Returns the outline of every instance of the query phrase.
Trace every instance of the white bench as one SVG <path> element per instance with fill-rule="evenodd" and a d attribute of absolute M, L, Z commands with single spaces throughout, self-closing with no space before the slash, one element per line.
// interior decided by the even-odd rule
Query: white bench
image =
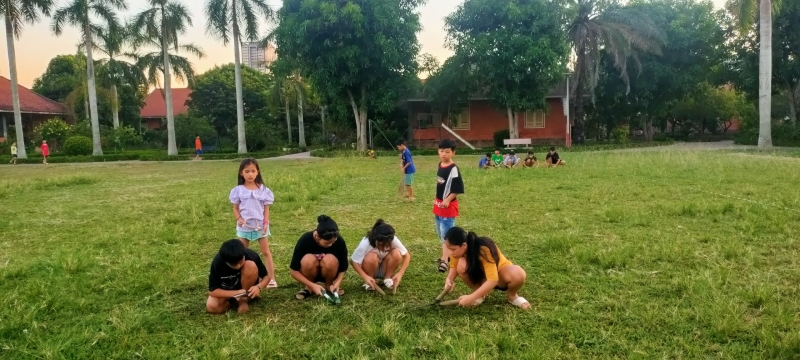
<path fill-rule="evenodd" d="M 528 138 L 526 139 L 504 139 L 503 141 L 506 146 L 506 148 L 510 148 L 512 144 L 513 145 L 525 145 L 526 148 L 530 146 L 532 143 L 532 139 Z"/>

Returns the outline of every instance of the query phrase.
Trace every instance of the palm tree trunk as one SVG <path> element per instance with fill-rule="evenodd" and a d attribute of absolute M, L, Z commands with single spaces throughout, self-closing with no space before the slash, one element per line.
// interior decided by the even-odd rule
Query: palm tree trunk
<path fill-rule="evenodd" d="M 25 147 L 23 126 L 22 122 L 19 97 L 17 73 L 16 67 L 14 35 L 13 32 L 12 23 L 7 10 L 5 19 L 6 31 L 6 35 L 11 85 L 16 136 L 16 141 L 18 145 L 18 158 L 27 158 Z M 6 132 L 5 123 L 5 116 L 3 119 L 3 126 L 4 133 Z"/>
<path fill-rule="evenodd" d="M 100 134 L 97 104 L 95 77 L 93 61 L 91 34 L 91 29 L 88 22 L 84 28 L 84 38 L 87 56 L 87 71 L 90 117 L 93 141 L 93 156 L 99 156 L 103 155 Z"/>
<path fill-rule="evenodd" d="M 307 145 L 306 144 L 304 132 L 304 119 L 303 102 L 304 102 L 302 89 L 300 84 L 298 82 L 295 86 L 297 91 L 298 101 L 298 129 L 299 133 L 298 137 L 299 147 L 304 149 Z"/>
<path fill-rule="evenodd" d="M 292 144 L 292 130 L 291 121 L 290 106 L 290 102 L 289 97 L 287 92 L 284 97 L 285 105 L 285 115 L 287 124 L 288 134 L 288 138 L 289 144 Z"/>
<path fill-rule="evenodd" d="M 759 130 L 758 145 L 759 149 L 768 149 L 772 147 L 771 126 L 771 91 L 772 69 L 772 7 L 771 0 L 760 0 L 760 42 L 759 65 Z"/>
<path fill-rule="evenodd" d="M 119 120 L 119 98 L 116 84 L 115 84 L 113 85 L 112 86 L 112 94 L 114 103 L 113 104 L 113 109 L 112 113 L 113 117 L 113 128 L 115 129 L 119 128 L 120 125 Z"/>
<path fill-rule="evenodd" d="M 583 83 L 581 74 L 576 79 L 575 101 L 574 122 L 573 132 L 572 136 L 575 144 L 580 144 L 584 142 L 585 136 L 585 123 L 583 118 L 584 114 L 584 108 Z"/>
<path fill-rule="evenodd" d="M 238 144 L 238 153 L 242 154 L 247 153 L 245 123 L 244 118 L 241 71 L 240 38 L 235 9 L 236 9 L 236 3 L 234 0 L 233 5 L 233 40 L 235 55 L 235 78 L 236 94 L 237 116 Z"/>
<path fill-rule="evenodd" d="M 322 105 L 321 108 L 321 114 L 322 130 L 323 138 L 327 140 L 325 124 L 326 116 L 326 105 Z"/>
<path fill-rule="evenodd" d="M 162 19 L 162 30 L 161 45 L 163 54 L 164 70 L 164 89 L 166 109 L 167 126 L 168 136 L 168 156 L 178 156 L 178 151 L 176 143 L 176 137 L 174 123 L 174 113 L 171 89 L 171 75 L 170 70 L 169 47 L 166 35 L 166 23 Z M 162 7 L 162 15 L 164 11 Z"/>
<path fill-rule="evenodd" d="M 789 102 L 790 118 L 792 125 L 797 125 L 797 101 L 796 88 L 791 85 L 792 84 L 787 84 L 788 102 Z"/>

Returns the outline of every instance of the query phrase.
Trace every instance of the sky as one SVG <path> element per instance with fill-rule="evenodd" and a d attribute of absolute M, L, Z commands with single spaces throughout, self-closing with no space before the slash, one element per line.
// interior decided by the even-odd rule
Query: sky
<path fill-rule="evenodd" d="M 57 55 L 74 54 L 80 38 L 79 32 L 73 28 L 68 28 L 59 38 L 52 35 L 50 18 L 33 25 L 26 25 L 21 36 L 15 45 L 19 83 L 23 86 L 30 88 L 36 78 L 43 74 L 50 60 Z M 203 59 L 190 58 L 199 74 L 217 65 L 221 65 L 234 62 L 234 51 L 230 44 L 226 48 L 221 42 L 206 35 L 205 30 L 206 21 L 203 8 L 206 1 L 198 0 L 183 0 L 192 13 L 193 27 L 181 38 L 182 42 L 193 43 L 200 46 L 205 52 L 207 56 Z M 442 61 L 452 54 L 444 46 L 446 34 L 444 28 L 444 17 L 454 11 L 463 0 L 430 0 L 420 10 L 422 31 L 418 36 L 422 49 L 422 53 L 430 53 Z M 147 0 L 128 0 L 128 10 L 120 15 L 123 19 L 127 19 L 147 8 Z M 1 52 L 5 55 L 0 57 L 0 76 L 9 77 L 7 50 Z M 0 36 L 0 46 L 6 50 L 6 36 Z M 265 23 L 261 33 L 265 34 L 274 24 Z M 712 0 L 717 8 L 721 7 L 725 0 Z M 63 6 L 68 0 L 55 0 L 59 7 Z M 280 6 L 280 0 L 270 1 L 274 7 Z M 176 87 L 184 85 L 177 82 Z"/>

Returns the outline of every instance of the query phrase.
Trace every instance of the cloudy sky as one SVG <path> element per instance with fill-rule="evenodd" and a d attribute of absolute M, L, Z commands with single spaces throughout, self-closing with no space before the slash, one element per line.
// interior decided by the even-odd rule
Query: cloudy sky
<path fill-rule="evenodd" d="M 52 35 L 49 19 L 33 26 L 27 25 L 16 45 L 17 63 L 20 84 L 27 87 L 32 86 L 33 80 L 44 72 L 50 59 L 57 55 L 76 53 L 76 44 L 80 41 L 78 31 L 70 28 L 59 37 Z M 199 0 L 183 0 L 192 12 L 193 20 L 193 27 L 181 41 L 192 42 L 202 47 L 208 56 L 202 60 L 192 59 L 197 71 L 201 73 L 214 66 L 233 62 L 234 55 L 232 46 L 224 47 L 220 42 L 207 36 L 205 32 L 206 21 L 203 9 L 205 1 Z M 424 52 L 433 54 L 441 60 L 446 58 L 451 54 L 444 46 L 445 35 L 443 18 L 454 10 L 464 0 L 429 0 L 427 5 L 420 8 L 423 30 L 418 36 Z M 129 10 L 122 15 L 126 19 L 146 8 L 147 0 L 128 0 Z M 1 51 L 4 55 L 0 61 L 0 76 L 9 77 L 7 51 Z M 717 7 L 721 7 L 725 0 L 712 0 Z M 5 36 L 1 36 L 0 44 L 6 50 Z M 271 0 L 272 5 L 280 6 L 280 0 Z M 60 7 L 68 0 L 56 0 Z M 263 31 L 265 33 L 271 24 L 265 24 Z"/>

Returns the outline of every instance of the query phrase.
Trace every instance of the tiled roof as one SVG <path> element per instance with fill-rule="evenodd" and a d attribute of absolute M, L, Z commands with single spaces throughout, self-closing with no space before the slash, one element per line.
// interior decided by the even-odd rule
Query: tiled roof
<path fill-rule="evenodd" d="M 156 89 L 147 96 L 144 107 L 140 110 L 140 116 L 143 118 L 166 118 L 166 106 L 164 90 L 162 89 Z M 188 105 L 187 103 L 191 96 L 192 91 L 187 88 L 175 88 L 171 89 L 173 108 L 173 115 L 177 116 L 188 112 Z"/>
<path fill-rule="evenodd" d="M 44 97 L 22 86 L 18 86 L 21 113 L 49 114 L 58 115 L 67 115 L 66 107 L 62 104 Z M 11 93 L 11 81 L 4 77 L 0 77 L 0 112 L 13 112 L 13 105 Z"/>

